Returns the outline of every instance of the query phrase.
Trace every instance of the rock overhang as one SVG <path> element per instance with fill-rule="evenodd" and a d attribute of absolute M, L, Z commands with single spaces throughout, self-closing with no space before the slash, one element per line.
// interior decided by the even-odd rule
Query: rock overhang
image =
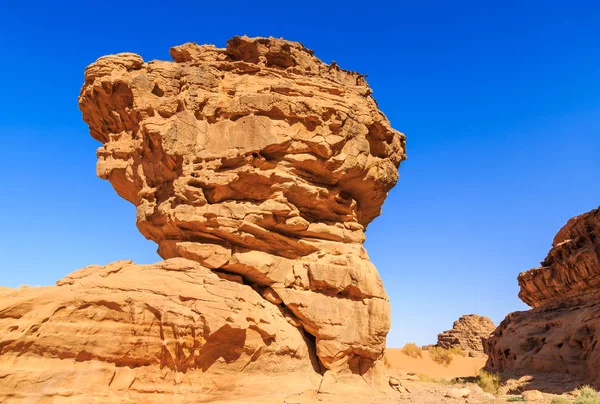
<path fill-rule="evenodd" d="M 137 207 L 137 226 L 143 235 L 159 244 L 158 253 L 164 258 L 186 257 L 218 272 L 237 276 L 296 315 L 305 330 L 316 338 L 317 352 L 325 368 L 335 370 L 364 367 L 381 359 L 389 326 L 389 302 L 380 278 L 363 247 L 365 227 L 379 214 L 385 197 L 398 178 L 398 166 L 405 157 L 405 136 L 391 127 L 389 121 L 378 108 L 364 75 L 323 63 L 300 43 L 273 38 L 233 37 L 225 48 L 189 43 L 171 48 L 173 62 L 159 61 L 144 62 L 139 55 L 125 53 L 101 58 L 87 68 L 79 102 L 92 136 L 103 144 L 98 151 L 98 176 L 109 180 L 118 193 Z M 371 319 L 343 324 L 340 318 Z"/>

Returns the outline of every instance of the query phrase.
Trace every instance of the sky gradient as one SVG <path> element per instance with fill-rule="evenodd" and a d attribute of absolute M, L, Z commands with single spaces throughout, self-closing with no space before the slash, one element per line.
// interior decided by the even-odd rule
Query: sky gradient
<path fill-rule="evenodd" d="M 154 243 L 144 239 L 135 228 L 135 207 L 118 196 L 109 184 L 95 176 L 97 142 L 90 137 L 76 104 L 85 67 L 102 55 L 128 51 L 140 54 L 146 60 L 169 59 L 169 47 L 187 42 L 210 43 L 222 47 L 233 35 L 274 36 L 302 42 L 327 64 L 335 60 L 341 67 L 367 74 L 374 96 L 394 127 L 407 135 L 407 160 L 401 165 L 399 184 L 391 191 L 380 216 L 368 227 L 366 246 L 385 283 L 392 305 L 392 329 L 388 337 L 388 346 L 401 346 L 406 342 L 431 343 L 462 314 L 477 313 L 501 321 L 508 312 L 527 308 L 518 298 L 517 273 L 539 265 L 559 228 L 570 218 L 600 205 L 600 6 L 597 2 L 505 1 L 494 7 L 481 1 L 397 2 L 254 2 L 183 2 L 171 3 L 144 1 L 54 4 L 40 1 L 6 4 L 0 14 L 2 89 L 0 96 L 0 188 L 3 196 L 0 214 L 0 286 L 47 285 L 81 267 L 124 259 L 146 264 L 159 260 Z"/>

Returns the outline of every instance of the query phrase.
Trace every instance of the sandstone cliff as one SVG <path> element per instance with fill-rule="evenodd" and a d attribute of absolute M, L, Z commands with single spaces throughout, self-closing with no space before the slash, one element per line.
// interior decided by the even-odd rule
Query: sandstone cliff
<path fill-rule="evenodd" d="M 390 320 L 389 302 L 378 273 L 363 247 L 365 227 L 379 214 L 385 197 L 398 178 L 397 168 L 404 157 L 405 137 L 393 129 L 379 109 L 363 76 L 320 61 L 301 44 L 278 39 L 234 37 L 224 49 L 190 43 L 170 49 L 173 61 L 144 61 L 140 56 L 128 53 L 102 57 L 87 68 L 78 104 L 92 136 L 103 144 L 98 151 L 97 175 L 110 181 L 117 193 L 137 207 L 137 225 L 142 234 L 158 244 L 158 253 L 168 261 L 149 266 L 121 263 L 84 269 L 58 282 L 58 287 L 10 291 L 0 302 L 0 348 L 3 384 L 0 397 L 25 397 L 30 393 L 46 399 L 61 395 L 86 396 L 85 386 L 74 383 L 75 375 L 87 374 L 102 389 L 118 389 L 127 399 L 160 400 L 160 394 L 198 393 L 198 401 L 234 395 L 242 384 L 264 394 L 278 388 L 276 380 L 261 379 L 257 374 L 298 374 L 298 390 L 310 385 L 318 387 L 323 373 L 328 384 L 347 378 L 353 383 L 374 383 L 381 364 Z M 34 364 L 48 360 L 53 369 L 41 370 Z M 45 380 L 31 389 L 32 380 Z"/>
<path fill-rule="evenodd" d="M 482 356 L 484 353 L 483 351 L 482 338 L 486 338 L 494 331 L 496 327 L 492 321 L 486 317 L 473 314 L 461 316 L 458 320 L 453 323 L 452 329 L 439 334 L 438 337 L 437 345 L 446 349 L 455 348 L 459 348 L 472 357 Z"/>
<path fill-rule="evenodd" d="M 600 295 L 600 209 L 595 209 L 590 212 L 572 219 L 556 235 L 552 248 L 540 267 L 520 274 L 518 278 L 521 289 L 519 296 L 526 303 L 534 308 L 529 311 L 510 313 L 485 343 L 485 350 L 489 357 L 486 367 L 491 370 L 519 374 L 562 374 L 576 377 L 582 383 L 589 383 L 600 388 L 600 351 L 597 345 L 600 338 L 600 307 L 597 302 Z"/>

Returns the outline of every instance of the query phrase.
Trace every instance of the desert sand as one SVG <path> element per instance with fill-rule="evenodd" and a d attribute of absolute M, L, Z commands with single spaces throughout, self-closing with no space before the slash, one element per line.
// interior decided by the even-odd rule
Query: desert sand
<path fill-rule="evenodd" d="M 471 357 L 454 356 L 453 361 L 447 367 L 433 361 L 426 350 L 422 351 L 422 358 L 413 358 L 404 354 L 400 348 L 387 348 L 386 353 L 387 361 L 393 371 L 400 371 L 416 373 L 418 375 L 426 375 L 437 378 L 445 378 L 447 379 L 472 377 L 476 376 L 486 363 L 487 357 L 479 357 L 475 358 Z"/>

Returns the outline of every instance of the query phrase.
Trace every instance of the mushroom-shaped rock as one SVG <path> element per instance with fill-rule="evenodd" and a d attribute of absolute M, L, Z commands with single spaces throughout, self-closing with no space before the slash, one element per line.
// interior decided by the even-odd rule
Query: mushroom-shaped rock
<path fill-rule="evenodd" d="M 366 227 L 380 212 L 388 191 L 397 183 L 399 163 L 405 158 L 405 139 L 379 110 L 363 75 L 323 63 L 300 43 L 271 38 L 234 37 L 225 48 L 191 43 L 171 48 L 172 61 L 144 61 L 140 55 L 125 53 L 102 57 L 87 68 L 78 103 L 93 138 L 99 141 L 97 175 L 110 182 L 118 194 L 136 206 L 136 225 L 143 235 L 156 243 L 164 262 L 142 266 L 126 261 L 84 268 L 59 281 L 56 287 L 0 291 L 0 400 L 47 402 L 65 397 L 80 402 L 104 401 L 151 402 L 213 402 L 243 397 L 250 403 L 254 395 L 287 395 L 308 389 L 334 391 L 340 388 L 384 387 L 383 356 L 390 320 L 389 302 L 381 280 L 363 245 Z"/>
<path fill-rule="evenodd" d="M 98 151 L 98 176 L 109 180 L 119 194 L 137 207 L 137 226 L 144 236 L 156 242 L 162 258 L 184 257 L 217 271 L 238 275 L 257 289 L 269 288 L 266 299 L 279 304 L 300 322 L 304 330 L 315 338 L 317 357 L 326 369 L 363 375 L 381 359 L 390 322 L 388 299 L 378 273 L 363 247 L 365 227 L 379 214 L 385 197 L 398 178 L 398 166 L 404 158 L 404 135 L 391 128 L 388 120 L 379 110 L 362 75 L 323 63 L 301 44 L 280 39 L 236 37 L 229 41 L 226 49 L 188 44 L 171 49 L 174 62 L 156 61 L 141 63 L 131 53 L 102 58 L 87 68 L 79 104 L 92 136 L 103 144 Z"/>

